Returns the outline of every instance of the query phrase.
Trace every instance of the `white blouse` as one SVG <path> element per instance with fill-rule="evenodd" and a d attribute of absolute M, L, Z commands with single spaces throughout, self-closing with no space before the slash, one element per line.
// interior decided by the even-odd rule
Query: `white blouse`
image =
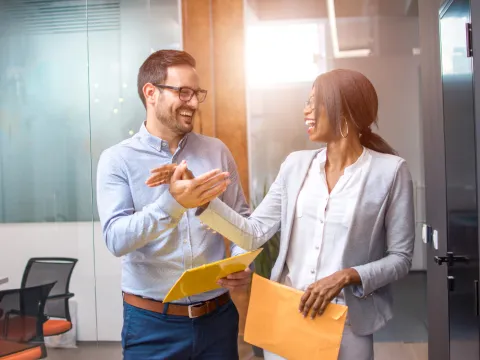
<path fill-rule="evenodd" d="M 292 232 L 292 236 L 286 260 L 286 264 L 281 281 L 285 285 L 304 291 L 309 285 L 342 269 L 342 259 L 347 240 L 347 234 L 353 215 L 356 203 L 371 160 L 371 155 L 366 147 L 355 163 L 345 168 L 344 172 L 329 195 L 325 171 L 327 151 L 323 150 L 318 154 L 312 163 L 297 199 L 296 212 Z M 343 294 L 339 294 L 339 300 L 343 299 Z"/>

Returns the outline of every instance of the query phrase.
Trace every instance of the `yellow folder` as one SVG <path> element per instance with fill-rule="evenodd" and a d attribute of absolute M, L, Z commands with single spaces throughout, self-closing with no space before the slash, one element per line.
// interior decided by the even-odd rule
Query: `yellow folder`
<path fill-rule="evenodd" d="M 298 311 L 299 304 L 303 293 L 297 290 L 269 280 L 254 274 L 244 336 L 244 341 L 279 355 L 289 360 L 319 359 L 326 360 L 337 360 L 345 322 L 347 314 L 347 306 L 335 304 L 329 304 L 322 315 L 312 320 L 309 316 L 305 318 Z"/>
<path fill-rule="evenodd" d="M 186 270 L 170 290 L 162 302 L 171 302 L 189 296 L 195 295 L 220 288 L 216 281 L 235 272 L 243 271 L 249 266 L 263 249 L 252 251 L 198 267 Z"/>

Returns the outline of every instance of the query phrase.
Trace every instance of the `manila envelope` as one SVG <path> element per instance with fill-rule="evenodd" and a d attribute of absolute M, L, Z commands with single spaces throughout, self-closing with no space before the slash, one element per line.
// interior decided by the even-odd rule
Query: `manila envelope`
<path fill-rule="evenodd" d="M 254 260 L 263 249 L 262 248 L 248 252 L 194 268 L 186 270 L 166 295 L 162 302 L 171 302 L 186 297 L 221 288 L 216 282 L 220 279 L 225 277 L 233 273 L 245 270 Z"/>
<path fill-rule="evenodd" d="M 277 354 L 289 360 L 319 359 L 324 360 L 337 360 L 348 308 L 342 305 L 334 304 L 329 304 L 323 315 L 313 320 L 309 317 L 305 318 L 297 311 L 303 292 L 269 280 L 254 274 L 252 284 L 251 294 L 247 316 L 244 340 L 251 344 Z"/>

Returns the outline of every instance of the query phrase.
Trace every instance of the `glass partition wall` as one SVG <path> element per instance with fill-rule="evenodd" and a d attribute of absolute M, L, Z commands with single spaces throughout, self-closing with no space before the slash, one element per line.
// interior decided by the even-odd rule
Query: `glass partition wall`
<path fill-rule="evenodd" d="M 420 112 L 420 62 L 418 1 L 356 0 L 287 1 L 280 3 L 258 0 L 244 0 L 245 12 L 247 100 L 250 182 L 252 204 L 258 204 L 276 177 L 281 164 L 290 152 L 319 148 L 325 145 L 309 142 L 303 111 L 315 78 L 326 71 L 343 68 L 360 71 L 369 78 L 377 90 L 379 101 L 379 128 L 374 130 L 387 140 L 408 163 L 415 185 L 415 206 L 417 229 L 412 271 L 406 279 L 395 284 L 395 319 L 375 335 L 377 359 L 389 359 L 392 352 L 401 352 L 401 357 L 410 358 L 413 352 L 425 359 L 427 345 L 425 256 L 426 252 L 421 239 L 421 225 L 425 219 L 425 211 L 423 149 Z"/>
<path fill-rule="evenodd" d="M 58 257 L 79 259 L 71 276 L 70 289 L 75 295 L 70 301 L 70 310 L 75 331 L 69 337 L 77 340 L 77 346 L 88 348 L 90 342 L 111 341 L 118 350 L 112 358 L 119 358 L 121 351 L 119 343 L 122 323 L 122 301 L 120 287 L 121 260 L 108 253 L 103 241 L 96 208 L 95 191 L 96 167 L 100 153 L 108 147 L 130 136 L 138 130 L 144 118 L 144 109 L 137 95 L 136 78 L 139 66 L 150 53 L 161 48 L 180 49 L 182 36 L 179 0 L 103 0 L 99 1 L 61 0 L 47 2 L 32 0 L 0 0 L 0 278 L 9 281 L 0 285 L 0 290 L 19 287 L 27 261 L 34 257 Z M 48 349 L 50 358 L 59 350 Z M 60 340 L 54 338 L 50 343 L 60 345 Z M 72 343 L 64 336 L 64 346 Z"/>

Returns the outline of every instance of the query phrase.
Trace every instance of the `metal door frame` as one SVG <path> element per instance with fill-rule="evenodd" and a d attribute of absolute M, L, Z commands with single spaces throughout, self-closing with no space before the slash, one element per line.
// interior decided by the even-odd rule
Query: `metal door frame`
<path fill-rule="evenodd" d="M 475 127 L 477 163 L 477 204 L 480 204 L 480 194 L 479 187 L 480 175 L 480 5 L 479 1 L 474 1 L 470 0 L 471 12 L 472 34 L 473 60 L 473 77 L 474 99 Z M 480 297 L 477 293 L 477 302 Z M 480 238 L 480 225 L 479 227 L 479 240 Z M 479 260 L 480 258 L 480 245 L 479 247 Z M 480 336 L 480 326 L 479 328 L 479 338 Z M 479 281 L 480 279 L 480 272 L 479 274 Z M 477 316 L 477 322 L 479 320 Z M 478 85 L 479 89 L 477 90 Z"/>
<path fill-rule="evenodd" d="M 429 342 L 428 347 L 429 358 L 437 360 L 448 360 L 450 348 L 449 343 L 448 293 L 447 282 L 448 271 L 446 266 L 438 266 L 433 260 L 435 256 L 441 256 L 447 252 L 447 244 L 446 240 L 447 228 L 446 177 L 442 86 L 441 74 L 439 24 L 439 11 L 441 4 L 441 0 L 421 0 L 419 4 L 419 20 L 421 55 L 421 78 L 423 140 L 425 172 L 426 220 L 429 225 L 439 233 L 438 250 L 434 249 L 431 243 L 427 243 L 427 285 Z"/>

